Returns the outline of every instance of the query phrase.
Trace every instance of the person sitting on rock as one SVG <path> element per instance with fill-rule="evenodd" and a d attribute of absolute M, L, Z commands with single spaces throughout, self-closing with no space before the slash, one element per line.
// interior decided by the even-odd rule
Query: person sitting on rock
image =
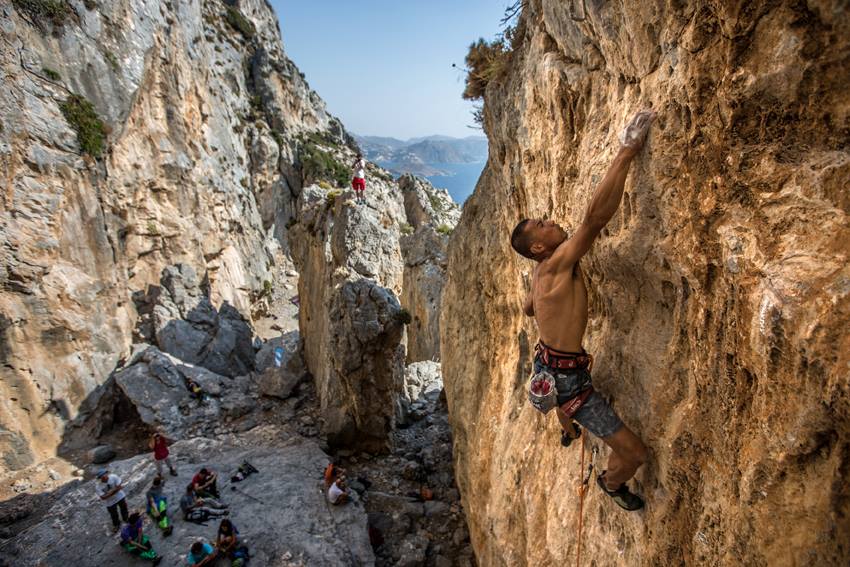
<path fill-rule="evenodd" d="M 345 471 L 334 463 L 330 462 L 327 466 L 324 472 L 324 483 L 326 491 L 330 487 L 339 476 L 344 474 Z"/>
<path fill-rule="evenodd" d="M 358 153 L 356 158 L 352 165 L 353 174 L 352 187 L 355 192 L 357 202 L 365 202 L 364 191 L 365 193 L 365 174 L 366 164 L 362 155 Z"/>
<path fill-rule="evenodd" d="M 180 508 L 184 515 L 185 520 L 199 523 L 203 522 L 212 517 L 219 517 L 228 515 L 227 506 L 212 498 L 201 498 L 197 496 L 194 489 L 194 485 L 190 484 L 186 488 L 186 493 L 180 498 Z"/>
<path fill-rule="evenodd" d="M 147 512 L 162 531 L 165 537 L 169 536 L 173 530 L 168 514 L 167 505 L 167 497 L 163 494 L 164 480 L 160 475 L 154 478 L 151 488 L 146 493 Z"/>
<path fill-rule="evenodd" d="M 190 378 L 186 377 L 185 380 L 185 385 L 190 394 L 190 397 L 196 399 L 201 403 L 206 401 L 207 397 L 200 385 L 196 382 Z"/>
<path fill-rule="evenodd" d="M 193 477 L 192 482 L 195 488 L 195 492 L 202 497 L 208 497 L 221 498 L 217 486 L 217 474 L 206 468 L 201 468 L 199 472 Z"/>
<path fill-rule="evenodd" d="M 343 504 L 349 500 L 349 495 L 346 489 L 346 478 L 344 475 L 340 475 L 329 487 L 327 497 L 329 502 L 334 505 L 338 505 Z"/>
<path fill-rule="evenodd" d="M 148 536 L 144 534 L 143 525 L 143 517 L 137 511 L 130 514 L 127 523 L 121 531 L 121 544 L 124 549 L 133 554 L 143 559 L 152 561 L 154 565 L 158 565 L 162 559 L 153 548 L 149 540 Z"/>
<path fill-rule="evenodd" d="M 121 478 L 114 474 L 110 474 L 108 470 L 104 468 L 98 471 L 96 475 L 99 482 L 96 483 L 95 489 L 100 499 L 105 503 L 113 525 L 113 533 L 118 531 L 120 527 L 120 523 L 118 511 L 120 508 L 121 518 L 126 522 L 129 516 L 129 512 Z"/>
<path fill-rule="evenodd" d="M 214 547 L 202 540 L 198 540 L 193 543 L 187 556 L 187 565 L 200 567 L 213 565 L 218 560 L 218 555 Z"/>
<path fill-rule="evenodd" d="M 534 376 L 545 376 L 544 371 L 553 377 L 557 398 L 556 413 L 563 429 L 561 443 L 566 445 L 580 434 L 574 434 L 571 418 L 601 439 L 613 450 L 608 462 L 608 469 L 597 477 L 597 484 L 625 510 L 637 510 L 645 504 L 639 496 L 630 492 L 625 483 L 647 459 L 648 450 L 643 443 L 621 420 L 603 397 L 592 389 L 590 370 L 591 357 L 583 350 L 582 341 L 588 318 L 588 293 L 579 263 L 618 208 L 631 162 L 642 146 L 655 114 L 649 110 L 635 115 L 621 136 L 621 147 L 611 166 L 595 191 L 581 224 L 569 239 L 566 231 L 552 220 L 526 219 L 518 222 L 511 235 L 511 245 L 517 253 L 536 262 L 532 277 L 531 290 L 524 307 L 525 314 L 536 318 L 540 339 L 535 351 Z"/>
<path fill-rule="evenodd" d="M 248 559 L 248 551 L 246 547 L 239 545 L 238 536 L 238 531 L 234 524 L 228 519 L 223 519 L 219 526 L 217 538 L 215 546 L 219 557 L 228 557 L 231 561 L 231 567 L 244 567 Z"/>
<path fill-rule="evenodd" d="M 163 463 L 167 464 L 169 471 L 172 476 L 177 476 L 177 473 L 170 459 L 168 446 L 173 442 L 159 433 L 154 433 L 149 442 L 149 447 L 154 451 L 154 459 L 157 475 L 162 476 L 162 469 Z"/>

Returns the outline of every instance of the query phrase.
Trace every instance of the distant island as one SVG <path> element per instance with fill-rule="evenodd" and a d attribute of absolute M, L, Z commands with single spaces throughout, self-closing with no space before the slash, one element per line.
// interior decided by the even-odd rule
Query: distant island
<path fill-rule="evenodd" d="M 436 186 L 448 189 L 455 201 L 462 203 L 471 192 L 486 162 L 488 154 L 487 138 L 483 136 L 470 136 L 463 138 L 435 135 L 404 140 L 391 137 L 373 136 L 363 136 L 354 134 L 355 138 L 367 159 L 385 168 L 397 176 L 407 172 L 427 178 Z"/>

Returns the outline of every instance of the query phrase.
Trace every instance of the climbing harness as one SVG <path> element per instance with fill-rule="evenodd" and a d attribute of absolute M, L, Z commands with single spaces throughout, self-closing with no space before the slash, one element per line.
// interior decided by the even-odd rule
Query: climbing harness
<path fill-rule="evenodd" d="M 578 489 L 580 498 L 579 501 L 578 527 L 576 559 L 576 567 L 580 567 L 581 563 L 582 540 L 583 522 L 583 510 L 584 500 L 595 463 L 595 460 L 598 453 L 598 447 L 594 446 L 592 450 L 589 464 L 586 473 L 585 472 L 586 435 L 582 434 L 581 458 L 580 473 L 579 477 L 581 481 Z"/>
<path fill-rule="evenodd" d="M 583 352 L 574 352 L 560 351 L 547 346 L 541 340 L 535 346 L 535 356 L 540 358 L 540 360 L 543 364 L 551 369 L 560 370 L 567 370 L 587 368 L 588 370 L 592 370 L 593 358 L 589 353 Z"/>
<path fill-rule="evenodd" d="M 532 374 L 529 381 L 528 390 L 529 401 L 537 410 L 545 414 L 557 406 L 557 399 L 558 393 L 555 378 L 548 370 L 592 369 L 593 361 L 593 356 L 585 352 L 578 353 L 561 351 L 550 348 L 540 341 L 535 347 L 535 355 L 546 368 Z M 592 386 L 590 386 L 560 406 L 567 418 L 571 418 L 581 407 L 594 391 Z"/>

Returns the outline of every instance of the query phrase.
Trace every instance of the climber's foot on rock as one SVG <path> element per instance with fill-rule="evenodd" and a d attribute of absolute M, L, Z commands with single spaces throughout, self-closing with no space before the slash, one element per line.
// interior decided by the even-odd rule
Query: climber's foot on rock
<path fill-rule="evenodd" d="M 581 428 L 577 422 L 573 422 L 573 427 L 576 434 L 572 435 L 563 429 L 562 431 L 560 444 L 565 448 L 570 446 L 573 441 L 580 438 L 581 434 Z"/>
<path fill-rule="evenodd" d="M 603 473 L 597 476 L 597 483 L 606 495 L 611 496 L 614 501 L 622 508 L 629 511 L 634 511 L 644 507 L 644 502 L 642 498 L 629 490 L 625 483 L 621 484 L 616 490 L 611 490 L 606 486 L 604 478 L 605 470 Z"/>
<path fill-rule="evenodd" d="M 619 138 L 622 146 L 635 150 L 640 149 L 643 145 L 650 126 L 656 117 L 655 111 L 649 110 L 645 110 L 637 113 L 627 125 L 621 133 Z"/>

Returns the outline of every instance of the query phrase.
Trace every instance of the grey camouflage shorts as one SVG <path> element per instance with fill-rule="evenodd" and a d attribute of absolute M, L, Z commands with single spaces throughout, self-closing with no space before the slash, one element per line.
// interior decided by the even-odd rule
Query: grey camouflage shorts
<path fill-rule="evenodd" d="M 598 392 L 594 391 L 575 414 L 573 419 L 597 437 L 606 437 L 617 432 L 624 424 L 608 403 Z M 546 369 L 555 379 L 558 396 L 558 404 L 562 405 L 592 385 L 591 373 L 586 369 L 557 370 L 546 366 L 539 359 L 535 357 L 534 367 L 535 373 Z"/>

